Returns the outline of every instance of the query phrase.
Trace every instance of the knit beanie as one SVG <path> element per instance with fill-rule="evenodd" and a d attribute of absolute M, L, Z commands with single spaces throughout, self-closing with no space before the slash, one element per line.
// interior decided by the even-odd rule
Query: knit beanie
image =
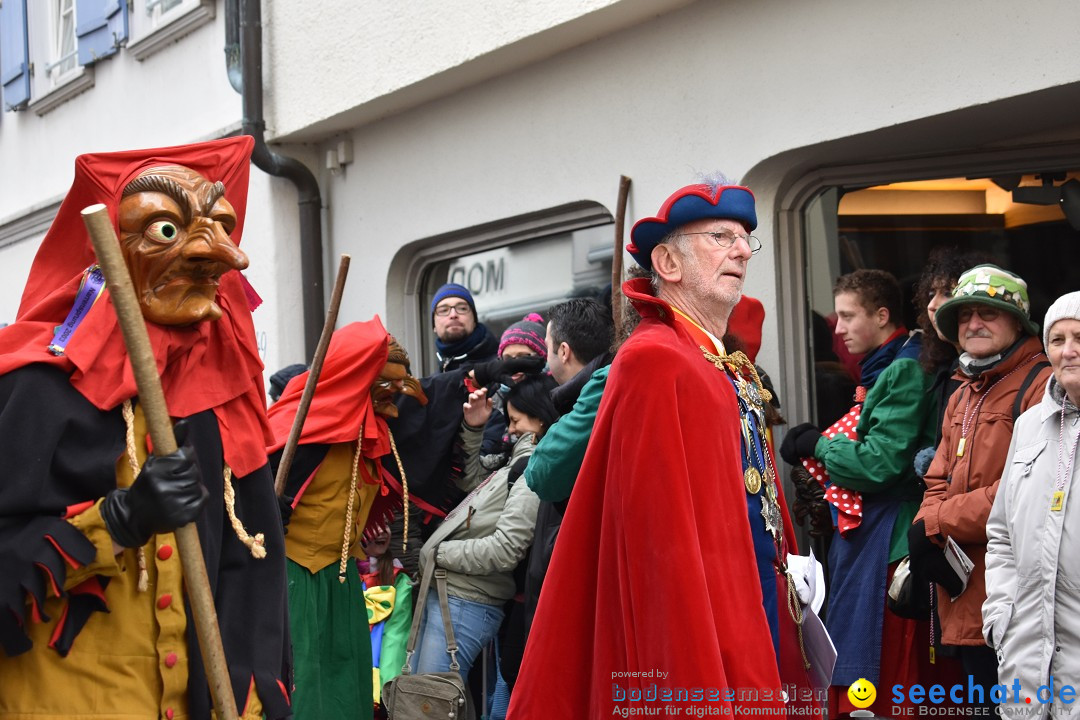
<path fill-rule="evenodd" d="M 509 326 L 502 335 L 498 349 L 500 359 L 505 348 L 510 345 L 518 344 L 527 346 L 543 358 L 547 359 L 546 338 L 546 331 L 543 318 L 538 313 L 530 313 L 521 320 Z"/>
<path fill-rule="evenodd" d="M 476 315 L 476 309 L 473 297 L 468 289 L 460 284 L 452 283 L 446 283 L 437 290 L 431 302 L 430 308 L 432 324 L 434 321 L 434 312 L 437 305 L 444 299 L 453 297 L 460 298 L 466 301 L 475 317 Z"/>
<path fill-rule="evenodd" d="M 1047 311 L 1043 326 L 1043 339 L 1044 347 L 1048 347 L 1048 338 L 1052 325 L 1061 319 L 1075 319 L 1080 320 L 1080 291 L 1074 291 L 1058 298 Z"/>
<path fill-rule="evenodd" d="M 308 370 L 308 366 L 301 363 L 289 365 L 272 374 L 269 379 L 269 394 L 272 400 L 277 401 L 291 379 L 300 374 Z"/>

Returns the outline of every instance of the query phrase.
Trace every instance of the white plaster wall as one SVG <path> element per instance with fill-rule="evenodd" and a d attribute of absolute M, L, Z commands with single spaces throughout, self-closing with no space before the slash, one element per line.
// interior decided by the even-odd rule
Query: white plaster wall
<path fill-rule="evenodd" d="M 301 285 L 299 281 L 300 253 L 297 238 L 299 223 L 295 189 L 289 181 L 272 177 L 253 168 L 248 199 L 249 214 L 246 219 L 242 247 L 249 256 L 250 264 L 244 275 L 263 300 L 263 304 L 252 313 L 261 356 L 266 369 L 265 378 L 285 365 L 300 362 L 308 362 L 303 345 Z"/>
<path fill-rule="evenodd" d="M 408 2 L 357 2 L 353 0 L 321 0 L 317 12 L 301 12 L 292 0 L 263 0 L 264 38 L 274 49 L 266 59 L 270 94 L 267 117 L 269 133 L 286 139 L 293 134 L 332 133 L 507 72 L 686 3 L 691 0 L 511 0 L 504 2 L 480 2 L 476 0 L 412 0 Z"/>
<path fill-rule="evenodd" d="M 14 322 L 31 264 L 42 236 L 30 240 L 11 245 L 0 250 L 0 263 L 6 269 L 0 271 L 0 324 L 9 324 Z"/>

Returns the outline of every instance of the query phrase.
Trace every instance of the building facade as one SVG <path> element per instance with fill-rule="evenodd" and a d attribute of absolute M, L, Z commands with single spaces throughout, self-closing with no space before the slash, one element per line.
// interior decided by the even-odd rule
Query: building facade
<path fill-rule="evenodd" d="M 325 0 L 316 5 L 263 0 L 261 56 L 266 138 L 275 152 L 302 161 L 315 176 L 321 196 L 321 297 L 328 296 L 340 253 L 353 257 L 339 323 L 381 314 L 388 327 L 430 369 L 429 294 L 449 278 L 469 284 L 483 318 L 497 327 L 573 294 L 599 293 L 610 280 L 620 175 L 632 179 L 626 220 L 653 213 L 672 190 L 716 169 L 751 186 L 757 195 L 763 250 L 752 260 L 747 288 L 767 309 L 760 362 L 777 381 L 786 416 L 798 421 L 812 416 L 812 313 L 831 313 L 831 284 L 837 275 L 863 265 L 888 268 L 904 279 L 916 274 L 930 248 L 944 244 L 985 246 L 1027 278 L 1052 275 L 1031 251 L 1038 246 L 1070 261 L 1080 226 L 1068 222 L 1080 176 L 1080 59 L 1075 38 L 1080 6 L 1070 0 L 874 3 L 847 0 L 731 2 L 727 0 L 561 0 L 491 3 L 473 1 L 388 3 Z M 0 71 L 5 112 L 0 113 L 0 323 L 13 320 L 27 269 L 81 153 L 186 143 L 241 132 L 245 120 L 225 55 L 246 2 L 208 0 L 1 0 Z M 244 245 L 253 260 L 247 276 L 266 301 L 254 317 L 268 372 L 307 357 L 303 304 L 297 190 L 290 181 L 254 170 Z M 92 51 L 87 39 L 103 27 L 110 41 Z"/>

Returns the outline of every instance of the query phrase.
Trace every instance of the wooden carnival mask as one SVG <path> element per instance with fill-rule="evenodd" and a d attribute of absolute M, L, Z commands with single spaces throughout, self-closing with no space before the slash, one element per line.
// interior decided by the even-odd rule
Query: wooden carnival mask
<path fill-rule="evenodd" d="M 386 417 L 398 417 L 398 409 L 394 402 L 394 397 L 399 393 L 416 398 L 422 405 L 426 405 L 427 399 L 417 379 L 409 374 L 410 363 L 408 354 L 393 336 L 389 336 L 389 350 L 388 359 L 381 372 L 378 379 L 373 385 L 371 391 L 372 400 L 375 412 Z"/>
<path fill-rule="evenodd" d="M 181 326 L 221 318 L 222 308 L 215 302 L 220 277 L 231 269 L 244 270 L 249 264 L 247 256 L 231 241 L 230 234 L 236 227 L 237 217 L 232 205 L 224 198 L 225 188 L 221 182 L 211 182 L 193 170 L 179 166 L 164 166 L 146 170 L 125 187 L 119 207 L 120 242 L 144 316 L 148 320 L 163 325 Z"/>

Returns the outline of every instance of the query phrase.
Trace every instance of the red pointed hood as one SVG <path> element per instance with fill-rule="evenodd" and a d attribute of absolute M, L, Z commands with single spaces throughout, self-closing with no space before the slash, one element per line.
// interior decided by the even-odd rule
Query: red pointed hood
<path fill-rule="evenodd" d="M 330 444 L 355 441 L 363 427 L 363 455 L 369 458 L 377 458 L 390 452 L 386 423 L 374 410 L 370 390 L 386 364 L 389 352 L 389 335 L 377 315 L 367 322 L 353 322 L 335 331 L 332 336 L 300 438 L 300 444 Z M 293 378 L 286 386 L 280 398 L 269 410 L 269 419 L 274 439 L 267 449 L 271 454 L 285 446 L 309 374 L 307 370 Z"/>
<path fill-rule="evenodd" d="M 226 186 L 225 196 L 237 213 L 237 225 L 230 238 L 239 246 L 245 217 L 252 137 L 238 137 L 169 148 L 80 155 L 76 160 L 74 181 L 36 255 L 23 296 L 16 322 L 0 331 L 0 374 L 37 362 L 56 365 L 70 374 L 72 385 L 95 406 L 106 411 L 137 394 L 129 360 L 107 288 L 71 336 L 64 354 L 56 356 L 47 349 L 56 328 L 71 310 L 85 270 L 97 261 L 80 215 L 82 208 L 97 203 L 105 204 L 116 229 L 119 204 L 124 187 L 145 169 L 180 164 Z M 262 370 L 243 278 L 238 271 L 230 271 L 221 278 L 217 299 L 224 317 L 181 328 L 146 323 L 171 416 L 184 417 L 213 408 L 221 428 L 225 460 L 240 477 L 266 464 L 264 448 L 269 439 L 262 385 Z"/>

